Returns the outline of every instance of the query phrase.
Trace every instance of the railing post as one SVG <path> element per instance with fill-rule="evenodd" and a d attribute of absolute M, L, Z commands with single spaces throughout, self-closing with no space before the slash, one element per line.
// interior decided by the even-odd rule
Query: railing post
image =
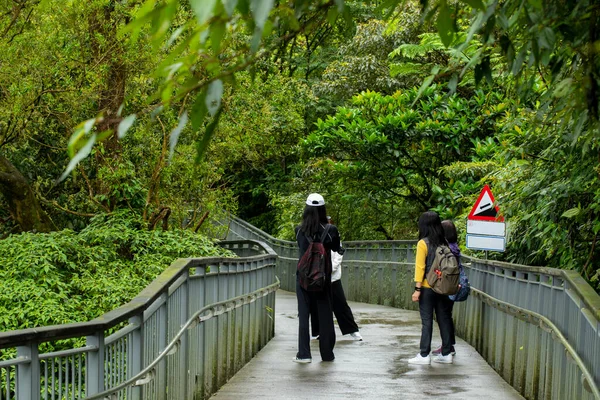
<path fill-rule="evenodd" d="M 128 343 L 128 357 L 127 376 L 130 378 L 138 373 L 142 370 L 143 358 L 143 337 L 144 339 L 143 330 L 143 315 L 141 315 L 129 318 L 129 323 L 133 325 L 138 325 L 138 328 L 131 332 L 131 339 Z M 132 387 L 130 395 L 132 400 L 141 400 L 142 386 Z"/>
<path fill-rule="evenodd" d="M 159 316 L 158 318 L 157 335 L 159 352 L 163 351 L 166 347 L 168 343 L 168 331 L 169 327 L 168 324 L 169 322 L 167 296 L 168 295 L 164 294 L 160 297 L 164 300 L 158 311 Z M 163 400 L 167 398 L 167 360 L 163 359 L 157 366 L 157 391 L 158 389 L 157 398 L 159 400 Z"/>
<path fill-rule="evenodd" d="M 182 399 L 187 399 L 189 395 L 187 392 L 190 380 L 191 380 L 189 358 L 190 348 L 189 331 L 186 331 L 181 338 L 180 357 L 179 373 L 184 377 L 183 382 L 184 382 L 181 393 Z M 182 298 L 182 302 L 180 310 L 180 320 L 183 324 L 190 316 L 189 305 L 190 301 L 189 286 L 189 272 L 185 271 L 186 281 L 182 284 L 181 289 L 183 293 L 181 297 Z"/>
<path fill-rule="evenodd" d="M 86 345 L 95 347 L 97 350 L 92 350 L 87 353 L 86 372 L 86 397 L 101 392 L 104 388 L 104 335 L 103 330 L 94 334 L 86 337 Z"/>
<path fill-rule="evenodd" d="M 29 342 L 29 344 L 25 346 L 21 346 L 17 347 L 17 357 L 26 359 L 30 362 L 22 364 L 19 364 L 17 368 L 17 383 L 16 392 L 18 400 L 31 400 L 39 398 L 40 388 L 40 369 L 38 343 L 34 342 Z"/>
<path fill-rule="evenodd" d="M 407 264 L 411 265 L 414 264 L 416 255 L 415 254 L 415 248 L 412 247 L 414 246 L 408 245 L 407 246 L 407 253 L 406 260 Z"/>

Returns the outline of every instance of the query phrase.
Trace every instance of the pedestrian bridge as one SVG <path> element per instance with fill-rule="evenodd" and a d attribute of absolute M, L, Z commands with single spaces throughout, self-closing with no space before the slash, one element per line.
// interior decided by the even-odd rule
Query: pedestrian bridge
<path fill-rule="evenodd" d="M 239 258 L 178 259 L 131 302 L 90 322 L 0 333 L 0 350 L 12 357 L 0 362 L 0 399 L 149 399 L 264 398 L 400 398 L 417 395 L 467 399 L 485 396 L 491 399 L 600 399 L 600 296 L 575 272 L 471 259 L 464 260 L 473 289 L 469 300 L 454 307 L 458 351 L 454 365 L 410 366 L 405 361 L 416 353 L 421 328 L 417 311 L 411 300 L 415 241 L 379 241 L 345 242 L 344 270 L 342 282 L 365 340 L 360 343 L 338 336 L 334 363 L 320 363 L 316 347 L 312 364 L 300 365 L 290 362 L 296 351 L 297 323 L 293 291 L 297 250 L 295 243 L 276 239 L 235 217 L 226 223 L 228 240 L 221 244 L 237 253 Z M 68 350 L 48 351 L 49 345 L 70 339 Z"/>
<path fill-rule="evenodd" d="M 353 302 L 349 303 L 364 338 L 363 342 L 357 342 L 337 331 L 337 341 L 334 351 L 337 359 L 332 363 L 320 361 L 317 340 L 311 341 L 313 364 L 300 365 L 290 361 L 297 351 L 298 337 L 297 303 L 295 293 L 279 290 L 276 295 L 275 336 L 261 351 L 212 397 L 217 400 L 259 399 L 264 400 L 327 399 L 331 400 L 364 399 L 417 399 L 432 396 L 441 399 L 462 399 L 511 400 L 524 398 L 500 377 L 470 345 L 457 338 L 455 365 L 444 365 L 434 363 L 430 366 L 408 365 L 407 359 L 415 356 L 419 347 L 421 321 L 418 312 L 384 306 Z M 440 344 L 438 331 L 434 344 Z"/>

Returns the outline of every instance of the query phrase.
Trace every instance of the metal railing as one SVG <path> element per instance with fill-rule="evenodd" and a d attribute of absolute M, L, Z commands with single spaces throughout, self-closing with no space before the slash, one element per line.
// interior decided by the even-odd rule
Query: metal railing
<path fill-rule="evenodd" d="M 576 272 L 549 268 L 532 267 L 495 261 L 480 260 L 467 257 L 469 278 L 474 289 L 473 297 L 477 300 L 456 304 L 454 311 L 457 333 L 474 346 L 504 379 L 528 399 L 600 399 L 599 385 L 600 381 L 600 298 L 594 291 Z"/>
<path fill-rule="evenodd" d="M 471 297 L 465 302 L 455 304 L 453 315 L 457 334 L 472 345 L 505 380 L 528 399 L 584 400 L 600 398 L 600 296 L 574 271 L 525 266 L 465 257 L 464 262 L 473 288 Z M 407 309 L 418 309 L 417 305 L 412 302 L 415 241 L 354 241 L 343 243 L 347 249 L 343 261 L 342 285 L 349 300 L 392 306 Z M 240 219 L 233 217 L 228 222 L 228 238 L 249 238 L 267 241 L 280 256 L 277 272 L 284 290 L 293 291 L 298 250 L 295 242 L 277 239 Z"/>
<path fill-rule="evenodd" d="M 262 348 L 274 335 L 275 292 L 280 285 L 276 275 L 277 256 L 267 244 L 254 241 L 233 241 L 220 243 L 244 258 L 216 258 L 178 259 L 129 303 L 89 322 L 5 332 L 0 332 L 0 349 L 16 352 L 16 356 L 0 363 L 0 399 L 28 400 L 33 399 L 205 399 L 215 392 Z M 40 354 L 40 345 L 48 342 L 55 343 L 69 338 L 83 344 L 65 350 Z"/>

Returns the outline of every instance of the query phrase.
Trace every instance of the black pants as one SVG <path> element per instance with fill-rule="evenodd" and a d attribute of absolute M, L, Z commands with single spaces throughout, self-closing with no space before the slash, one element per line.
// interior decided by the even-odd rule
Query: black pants
<path fill-rule="evenodd" d="M 452 314 L 454 303 L 454 301 L 451 301 L 451 303 L 449 307 L 449 314 L 451 327 L 450 332 L 451 332 L 450 336 L 451 344 L 453 347 L 456 343 L 455 334 L 455 328 L 453 322 Z"/>
<path fill-rule="evenodd" d="M 347 302 L 342 285 L 341 280 L 332 282 L 332 304 L 333 312 L 336 318 L 341 331 L 343 335 L 344 335 L 360 331 L 353 317 L 352 311 Z M 312 336 L 319 336 L 319 326 L 318 315 L 316 311 L 311 314 L 311 320 Z"/>
<path fill-rule="evenodd" d="M 422 329 L 420 345 L 420 352 L 421 356 L 426 357 L 431 351 L 431 344 L 433 328 L 433 313 L 435 312 L 442 340 L 442 355 L 446 355 L 450 354 L 452 346 L 453 324 L 451 317 L 453 302 L 445 295 L 439 295 L 429 288 L 421 288 L 421 293 L 419 299 L 419 309 L 422 322 Z"/>
<path fill-rule="evenodd" d="M 331 286 L 327 286 L 323 292 L 309 292 L 302 289 L 297 280 L 296 285 L 296 291 L 298 303 L 299 324 L 298 349 L 297 357 L 302 359 L 311 358 L 309 323 L 309 317 L 313 312 L 310 311 L 315 309 L 318 316 L 318 321 L 320 328 L 320 336 L 319 345 L 321 357 L 323 361 L 331 361 L 335 358 L 333 351 L 335 345 L 336 339 L 334 328 L 333 317 L 331 302 Z"/>

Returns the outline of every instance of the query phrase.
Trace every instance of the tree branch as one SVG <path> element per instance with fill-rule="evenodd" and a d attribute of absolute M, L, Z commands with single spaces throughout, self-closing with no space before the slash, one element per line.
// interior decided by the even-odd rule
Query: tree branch
<path fill-rule="evenodd" d="M 197 233 L 199 229 L 205 221 L 207 218 L 209 214 L 209 210 L 208 212 L 207 210 L 201 218 L 197 225 L 195 226 L 194 231 L 196 233 Z"/>
<path fill-rule="evenodd" d="M 50 201 L 40 196 L 40 201 L 44 202 L 43 203 L 51 205 L 56 208 L 64 212 L 75 215 L 79 216 L 88 217 L 93 217 L 97 215 L 98 214 L 85 213 L 74 211 L 61 206 L 55 201 Z M 109 216 L 112 213 L 108 213 Z"/>

